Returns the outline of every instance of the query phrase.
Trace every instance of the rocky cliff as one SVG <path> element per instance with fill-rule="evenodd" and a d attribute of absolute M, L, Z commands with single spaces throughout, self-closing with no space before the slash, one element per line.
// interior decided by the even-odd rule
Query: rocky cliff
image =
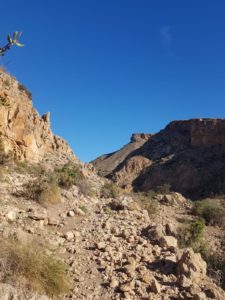
<path fill-rule="evenodd" d="M 133 188 L 136 190 L 150 190 L 168 183 L 174 191 L 180 192 L 186 196 L 193 198 L 203 198 L 210 195 L 224 193 L 225 187 L 225 119 L 191 119 L 191 120 L 171 122 L 165 129 L 154 135 L 146 141 L 138 148 L 127 155 L 125 159 L 118 164 L 107 176 L 117 182 L 122 186 L 129 188 Z M 101 166 L 101 171 L 108 167 L 103 162 Z M 99 165 L 93 162 L 98 170 Z M 114 153 L 115 157 L 120 151 Z"/>
<path fill-rule="evenodd" d="M 50 114 L 48 113 L 42 116 L 39 115 L 32 105 L 31 93 L 20 83 L 14 78 L 8 74 L 2 69 L 0 69 L 0 130 L 1 146 L 6 153 L 12 153 L 14 157 L 20 160 L 26 160 L 32 162 L 40 162 L 47 154 L 66 155 L 73 156 L 73 152 L 65 141 L 52 133 L 50 126 Z"/>

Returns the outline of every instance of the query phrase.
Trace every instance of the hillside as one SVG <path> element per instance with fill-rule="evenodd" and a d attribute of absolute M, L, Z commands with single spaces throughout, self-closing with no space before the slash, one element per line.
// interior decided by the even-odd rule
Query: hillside
<path fill-rule="evenodd" d="M 120 185 L 129 189 L 133 188 L 134 190 L 147 191 L 166 184 L 170 185 L 172 190 L 183 194 L 193 199 L 203 198 L 215 194 L 223 194 L 225 191 L 225 138 L 225 119 L 191 119 L 193 120 L 171 122 L 166 128 L 155 134 L 141 146 L 137 149 L 129 153 L 126 158 L 119 162 L 111 172 L 107 174 L 107 177 L 112 179 Z M 101 172 L 108 167 L 107 161 L 101 163 Z M 99 166 L 95 160 L 93 163 L 98 170 Z M 114 156 L 119 155 L 120 151 L 113 153 Z"/>
<path fill-rule="evenodd" d="M 194 204 L 179 193 L 165 191 L 146 193 L 128 192 L 97 174 L 93 165 L 83 163 L 75 156 L 67 143 L 52 133 L 48 114 L 41 117 L 33 107 L 30 92 L 13 77 L 1 69 L 0 78 L 0 125 L 1 131 L 0 142 L 0 198 L 1 202 L 0 217 L 0 300 L 61 300 L 65 299 L 88 300 L 148 300 L 186 300 L 225 299 L 225 265 L 224 254 L 225 218 L 224 197 L 209 199 Z M 150 168 L 153 160 L 165 158 L 176 149 L 180 153 L 192 144 L 193 148 L 211 144 L 221 155 L 223 147 L 223 121 L 216 120 L 214 124 L 218 134 L 216 141 L 215 130 L 206 136 L 203 129 L 196 131 L 191 142 L 188 122 L 183 122 L 181 127 L 173 124 L 157 135 L 134 134 L 130 143 L 118 152 L 102 158 L 96 161 L 102 169 L 107 162 L 107 168 L 102 171 L 109 176 L 124 164 L 133 164 L 132 174 L 124 176 L 127 181 L 141 180 L 140 170 Z M 205 120 L 204 124 L 212 128 L 211 120 Z M 174 131 L 178 133 L 174 141 Z M 171 138 L 171 147 L 167 145 Z"/>

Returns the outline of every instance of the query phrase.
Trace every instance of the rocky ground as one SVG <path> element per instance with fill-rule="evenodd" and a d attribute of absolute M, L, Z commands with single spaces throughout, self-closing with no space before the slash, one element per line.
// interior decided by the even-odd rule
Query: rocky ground
<path fill-rule="evenodd" d="M 61 203 L 43 206 L 31 200 L 18 196 L 25 182 L 30 181 L 30 175 L 16 172 L 6 172 L 1 181 L 0 197 L 1 201 L 0 222 L 0 235 L 3 240 L 16 235 L 18 242 L 25 236 L 29 239 L 43 240 L 49 252 L 56 253 L 67 264 L 72 284 L 70 292 L 56 299 L 97 299 L 101 300 L 114 299 L 144 299 L 194 299 L 198 300 L 211 299 L 225 299 L 225 294 L 206 274 L 206 264 L 199 254 L 194 253 L 192 249 L 179 249 L 177 242 L 177 228 L 184 219 L 193 218 L 190 214 L 191 203 L 178 193 L 157 196 L 157 209 L 153 214 L 149 214 L 147 210 L 143 209 L 132 195 L 123 194 L 115 198 L 89 197 L 82 194 L 77 186 L 61 190 Z M 38 295 L 15 282 L 3 280 L 0 286 L 0 299 L 37 299 L 41 300 L 50 299 L 45 295 Z M 98 191 L 105 181 L 93 173 L 90 165 L 84 166 L 83 171 L 95 186 Z"/>

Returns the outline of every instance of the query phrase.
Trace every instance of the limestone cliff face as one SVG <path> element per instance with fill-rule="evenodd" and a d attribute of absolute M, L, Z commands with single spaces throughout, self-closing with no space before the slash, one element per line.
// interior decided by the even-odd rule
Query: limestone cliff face
<path fill-rule="evenodd" d="M 0 70 L 0 136 L 1 142 L 6 153 L 11 151 L 17 159 L 30 161 L 33 162 L 38 162 L 42 160 L 45 155 L 53 153 L 57 155 L 65 154 L 73 156 L 73 152 L 65 141 L 59 137 L 53 134 L 50 128 L 50 114 L 48 113 L 41 117 L 33 107 L 30 92 L 14 78 L 1 69 Z"/>
<path fill-rule="evenodd" d="M 132 186 L 135 190 L 146 191 L 165 184 L 170 184 L 172 189 L 194 199 L 206 197 L 214 194 L 225 193 L 225 119 L 190 119 L 192 120 L 178 121 L 171 122 L 165 129 L 154 135 L 150 138 L 138 148 L 132 152 L 110 173 L 107 176 L 122 186 L 130 188 Z M 99 165 L 95 165 L 97 169 Z"/>

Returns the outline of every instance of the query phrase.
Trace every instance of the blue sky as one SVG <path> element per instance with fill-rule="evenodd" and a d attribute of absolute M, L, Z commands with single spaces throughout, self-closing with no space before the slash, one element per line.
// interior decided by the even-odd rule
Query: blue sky
<path fill-rule="evenodd" d="M 206 117 L 225 118 L 225 2 L 221 0 L 214 1 L 204 0 L 159 0 L 155 1 L 147 0 L 43 0 L 36 1 L 22 0 L 8 0 L 1 3 L 1 16 L 0 21 L 1 35 L 0 42 L 3 43 L 6 35 L 16 30 L 24 31 L 21 41 L 25 43 L 26 47 L 11 50 L 0 62 L 7 65 L 7 69 L 32 91 L 34 104 L 40 114 L 50 111 L 53 131 L 67 140 L 79 158 L 87 162 L 101 154 L 114 151 L 129 141 L 130 135 L 135 132 L 156 132 L 173 120 Z"/>

